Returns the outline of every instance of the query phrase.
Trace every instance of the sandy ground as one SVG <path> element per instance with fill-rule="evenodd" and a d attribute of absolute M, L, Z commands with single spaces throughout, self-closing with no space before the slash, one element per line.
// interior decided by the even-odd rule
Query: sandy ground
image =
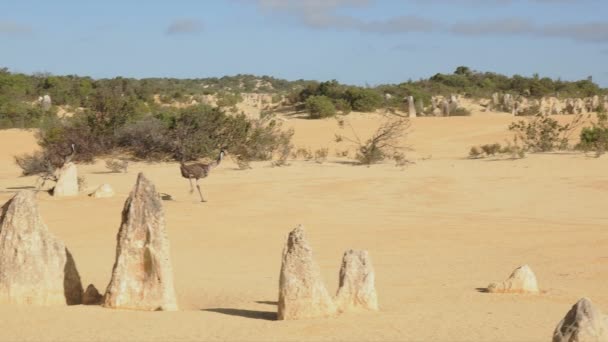
<path fill-rule="evenodd" d="M 41 213 L 50 230 L 65 241 L 72 252 L 85 286 L 91 282 L 103 291 L 110 280 L 121 209 L 139 171 L 143 171 L 161 191 L 172 195 L 175 201 L 164 201 L 180 312 L 137 312 L 112 310 L 94 306 L 48 307 L 0 306 L 0 340 L 104 341 L 119 340 L 157 341 L 180 340 L 323 341 L 327 340 L 508 341 L 548 341 L 559 320 L 580 297 L 588 296 L 608 314 L 608 236 L 605 194 L 608 189 L 608 159 L 575 154 L 535 154 L 520 160 L 467 160 L 470 145 L 504 141 L 511 116 L 487 113 L 467 118 L 414 118 L 408 142 L 416 151 L 410 154 L 416 163 L 403 170 L 390 164 L 368 167 L 354 166 L 346 160 L 333 157 L 335 151 L 348 147 L 334 142 L 334 135 L 340 132 L 335 120 L 289 119 L 284 125 L 296 128 L 295 143 L 301 147 L 330 149 L 330 158 L 324 164 L 294 160 L 289 167 L 273 168 L 267 163 L 255 163 L 252 170 L 241 171 L 227 161 L 201 183 L 209 202 L 201 205 L 188 191 L 188 182 L 180 177 L 177 164 L 136 164 L 125 174 L 109 174 L 102 163 L 78 166 L 91 188 L 107 181 L 117 192 L 116 198 L 95 200 L 84 195 L 69 199 L 55 199 L 42 192 L 38 196 Z M 346 314 L 335 318 L 275 322 L 281 252 L 288 232 L 299 223 L 304 224 L 329 291 L 336 291 L 342 253 L 349 248 L 369 249 L 375 265 L 381 312 L 365 314 Z M 8 200 L 17 188 L 35 184 L 33 177 L 20 177 L 11 155 L 35 149 L 32 132 L 0 131 L 0 201 Z M 527 262 L 537 275 L 542 295 L 491 295 L 476 290 L 507 277 L 514 268 Z M 352 114 L 349 120 L 363 137 L 379 122 L 377 116 Z"/>

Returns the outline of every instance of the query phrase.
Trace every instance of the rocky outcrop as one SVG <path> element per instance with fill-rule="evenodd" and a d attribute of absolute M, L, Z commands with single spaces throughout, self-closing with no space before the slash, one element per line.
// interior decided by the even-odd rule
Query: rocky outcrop
<path fill-rule="evenodd" d="M 312 250 L 305 238 L 303 226 L 298 226 L 290 233 L 283 251 L 279 285 L 278 320 L 293 320 L 328 316 L 336 313 L 336 308 L 323 283 L 319 268 L 313 258 Z"/>
<path fill-rule="evenodd" d="M 341 312 L 350 311 L 354 311 L 359 309 L 374 310 L 378 310 L 378 304 L 377 293 L 375 287 L 375 274 L 371 259 L 367 251 L 361 251 L 348 250 L 344 254 L 340 271 L 339 286 L 335 301 L 338 308 Z"/>
<path fill-rule="evenodd" d="M 122 222 L 117 237 L 116 260 L 113 268 L 111 280 L 106 291 L 103 306 L 111 308 L 133 309 L 140 310 L 177 310 L 169 248 L 169 243 L 166 235 L 164 214 L 160 197 L 153 184 L 140 173 L 134 188 L 126 201 L 122 214 Z"/>
<path fill-rule="evenodd" d="M 97 305 L 101 304 L 103 300 L 103 296 L 101 295 L 97 289 L 93 284 L 89 284 L 85 291 L 83 295 L 82 302 L 82 304 L 87 305 Z"/>
<path fill-rule="evenodd" d="M 81 303 L 83 291 L 81 281 L 71 254 L 63 243 L 48 231 L 47 227 L 40 216 L 34 193 L 30 191 L 22 191 L 17 194 L 2 207 L 2 216 L 0 224 L 0 303 L 39 305 L 72 305 Z"/>
<path fill-rule="evenodd" d="M 528 265 L 524 265 L 516 269 L 515 269 L 508 279 L 501 283 L 494 283 L 489 285 L 487 289 L 490 293 L 539 293 L 536 277 L 531 269 Z"/>
<path fill-rule="evenodd" d="M 564 318 L 560 321 L 555 330 L 553 336 L 553 342 L 589 342 L 608 341 L 608 318 L 604 317 L 600 310 L 594 307 L 591 301 L 586 298 L 582 298 L 571 308 Z"/>
<path fill-rule="evenodd" d="M 109 184 L 103 184 L 100 186 L 92 193 L 88 196 L 95 198 L 109 198 L 114 196 L 115 194 L 112 188 Z"/>
<path fill-rule="evenodd" d="M 78 175 L 76 165 L 70 162 L 64 165 L 57 173 L 57 181 L 53 191 L 53 195 L 58 197 L 69 196 L 75 196 L 79 194 Z"/>

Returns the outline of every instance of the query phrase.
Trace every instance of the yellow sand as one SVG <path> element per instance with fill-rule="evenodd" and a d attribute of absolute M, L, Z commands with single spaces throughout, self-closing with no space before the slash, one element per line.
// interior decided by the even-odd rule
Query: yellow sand
<path fill-rule="evenodd" d="M 117 193 L 115 198 L 95 200 L 84 195 L 70 199 L 55 199 L 43 192 L 38 195 L 41 212 L 51 231 L 64 240 L 73 254 L 85 286 L 92 282 L 103 292 L 109 280 L 115 254 L 115 235 L 119 226 L 121 209 L 139 171 L 143 171 L 161 190 L 176 199 L 165 203 L 179 313 L 117 311 L 94 306 L 55 307 L 51 308 L 0 306 L 0 340 L 108 340 L 183 340 L 318 341 L 323 340 L 548 341 L 557 323 L 580 296 L 588 296 L 608 313 L 608 233 L 607 224 L 608 158 L 593 159 L 582 154 L 536 154 L 521 160 L 467 160 L 470 145 L 504 141 L 512 116 L 492 113 L 461 118 L 414 118 L 408 142 L 415 150 L 410 155 L 416 163 L 402 170 L 388 163 L 371 167 L 352 166 L 346 159 L 333 157 L 336 150 L 345 149 L 348 143 L 334 143 L 334 135 L 341 132 L 334 120 L 287 119 L 286 125 L 296 129 L 295 144 L 312 150 L 329 147 L 330 157 L 324 164 L 294 160 L 289 167 L 273 168 L 266 162 L 254 163 L 252 170 L 240 171 L 228 160 L 200 183 L 209 203 L 197 203 L 197 196 L 188 194 L 188 181 L 181 178 L 177 164 L 135 164 L 126 175 L 107 173 L 102 160 L 93 165 L 78 165 L 91 190 L 102 183 L 110 183 Z M 366 314 L 346 314 L 336 318 L 286 322 L 274 321 L 281 253 L 288 232 L 299 223 L 304 224 L 330 293 L 336 292 L 341 255 L 348 248 L 368 249 L 375 265 L 381 312 Z M 8 200 L 16 188 L 34 185 L 34 177 L 21 178 L 11 155 L 36 149 L 32 131 L 0 131 L 0 201 Z M 534 269 L 542 295 L 490 295 L 476 290 L 507 277 L 515 267 L 527 263 Z M 363 138 L 377 126 L 378 115 L 351 114 L 349 119 Z"/>

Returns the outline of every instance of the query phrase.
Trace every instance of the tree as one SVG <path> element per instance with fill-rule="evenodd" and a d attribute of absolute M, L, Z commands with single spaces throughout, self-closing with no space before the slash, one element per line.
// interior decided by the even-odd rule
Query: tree
<path fill-rule="evenodd" d="M 313 96 L 309 97 L 306 101 L 306 108 L 309 113 L 309 117 L 315 119 L 328 117 L 336 115 L 336 109 L 331 99 L 326 96 L 320 95 L 322 96 Z"/>

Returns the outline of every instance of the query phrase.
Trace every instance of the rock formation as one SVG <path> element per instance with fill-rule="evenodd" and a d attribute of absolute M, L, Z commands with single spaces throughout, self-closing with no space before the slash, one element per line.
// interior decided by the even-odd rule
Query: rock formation
<path fill-rule="evenodd" d="M 0 303 L 39 305 L 72 305 L 81 303 L 83 291 L 81 281 L 71 254 L 63 243 L 48 231 L 47 227 L 40 217 L 34 193 L 30 191 L 20 191 L 2 207 L 2 218 L 0 224 Z"/>
<path fill-rule="evenodd" d="M 590 300 L 586 298 L 582 298 L 576 303 L 559 323 L 556 328 L 553 335 L 553 342 L 587 342 L 608 341 L 608 319 L 602 315 L 599 309 L 595 308 Z"/>
<path fill-rule="evenodd" d="M 53 191 L 53 196 L 61 197 L 66 196 L 75 196 L 79 194 L 78 175 L 76 165 L 70 162 L 64 165 L 57 173 L 57 181 L 55 187 Z"/>
<path fill-rule="evenodd" d="M 422 98 L 419 98 L 416 102 L 416 108 L 417 114 L 422 115 L 424 115 L 424 102 Z"/>
<path fill-rule="evenodd" d="M 501 283 L 493 283 L 488 286 L 488 292 L 493 293 L 538 293 L 539 291 L 536 278 L 530 267 L 528 265 L 524 265 L 516 269 L 515 269 L 508 279 Z"/>
<path fill-rule="evenodd" d="M 313 258 L 312 250 L 305 238 L 303 226 L 298 226 L 290 233 L 283 251 L 279 285 L 278 320 L 292 320 L 328 316 L 336 313 L 336 308 L 323 283 L 319 268 Z"/>
<path fill-rule="evenodd" d="M 374 310 L 378 310 L 378 304 L 377 293 L 375 287 L 375 274 L 371 259 L 367 251 L 361 251 L 348 250 L 344 254 L 340 271 L 339 286 L 335 301 L 338 308 L 341 312 L 361 309 Z"/>
<path fill-rule="evenodd" d="M 114 192 L 112 188 L 109 184 L 103 184 L 97 188 L 94 192 L 89 195 L 90 196 L 94 198 L 107 198 L 112 197 L 114 196 Z"/>
<path fill-rule="evenodd" d="M 416 116 L 416 111 L 415 104 L 413 96 L 408 96 L 407 101 L 408 105 L 408 109 L 409 117 L 411 118 L 415 118 Z"/>
<path fill-rule="evenodd" d="M 441 104 L 442 108 L 442 112 L 443 116 L 450 116 L 451 111 L 451 107 L 450 102 L 446 99 L 444 99 Z"/>
<path fill-rule="evenodd" d="M 103 301 L 103 296 L 99 293 L 97 289 L 93 284 L 89 284 L 85 291 L 83 295 L 82 302 L 82 304 L 87 305 L 98 305 L 102 303 Z"/>
<path fill-rule="evenodd" d="M 117 237 L 116 259 L 112 273 L 112 277 L 105 294 L 104 307 L 144 310 L 177 310 L 168 240 L 166 235 L 164 214 L 160 197 L 153 184 L 140 173 L 134 188 L 125 203 L 122 215 L 122 222 Z"/>

